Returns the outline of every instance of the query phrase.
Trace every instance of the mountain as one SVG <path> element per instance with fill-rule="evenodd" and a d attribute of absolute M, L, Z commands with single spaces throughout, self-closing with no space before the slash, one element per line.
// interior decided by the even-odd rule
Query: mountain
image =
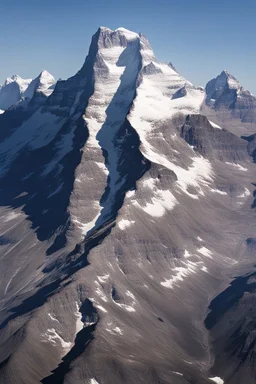
<path fill-rule="evenodd" d="M 14 104 L 18 102 L 21 98 L 23 94 L 32 80 L 33 79 L 23 79 L 19 76 L 18 75 L 14 75 L 13 77 L 7 78 L 3 86 L 1 87 L 0 92 L 0 109 L 4 110 L 7 109 Z"/>
<path fill-rule="evenodd" d="M 206 86 L 206 96 L 205 103 L 206 109 L 203 111 L 210 116 L 214 115 L 217 120 L 217 123 L 228 129 L 233 129 L 233 132 L 239 134 L 248 133 L 254 133 L 256 121 L 256 97 L 242 87 L 238 80 L 232 75 L 226 71 L 222 71 L 220 75 L 208 82 Z"/>
<path fill-rule="evenodd" d="M 70 79 L 58 81 L 52 93 L 32 113 L 28 102 L 22 109 L 29 114 L 14 125 L 9 125 L 18 109 L 12 108 L 0 116 L 9 116 L 5 123 L 0 119 L 0 132 L 5 129 L 5 134 L 0 141 L 1 177 L 0 204 L 0 275 L 1 307 L 0 344 L 0 383 L 57 384 L 61 383 L 166 384 L 254 383 L 255 308 L 255 217 L 254 178 L 255 138 L 252 134 L 241 138 L 230 129 L 224 129 L 216 123 L 219 115 L 215 108 L 208 106 L 204 89 L 195 87 L 178 73 L 173 65 L 158 62 L 146 37 L 122 28 L 113 31 L 102 26 L 93 37 L 88 54 L 81 69 Z M 211 111 L 213 118 L 201 112 L 205 106 Z"/>
<path fill-rule="evenodd" d="M 0 131 L 0 142 L 5 140 L 8 137 L 13 134 L 16 129 L 25 121 L 34 114 L 39 107 L 44 104 L 48 96 L 52 93 L 55 86 L 55 80 L 51 74 L 46 71 L 42 71 L 35 79 L 25 86 L 15 95 L 17 96 L 14 104 L 12 105 L 14 93 L 13 92 L 17 84 L 13 81 L 12 88 L 8 90 L 10 98 L 6 98 L 6 90 L 7 86 L 1 89 L 0 90 L 0 100 L 1 96 L 4 103 L 8 100 L 8 105 L 10 105 L 6 111 L 2 110 L 0 112 L 0 125 L 2 128 Z M 2 89 L 4 93 L 1 93 Z"/>
<path fill-rule="evenodd" d="M 7 79 L 4 84 L 0 89 L 0 109 L 5 110 L 9 108 L 19 102 L 25 98 L 32 99 L 35 94 L 39 94 L 45 96 L 49 96 L 54 88 L 55 80 L 47 71 L 42 71 L 37 78 L 33 79 L 23 79 L 19 76 L 15 75 Z"/>

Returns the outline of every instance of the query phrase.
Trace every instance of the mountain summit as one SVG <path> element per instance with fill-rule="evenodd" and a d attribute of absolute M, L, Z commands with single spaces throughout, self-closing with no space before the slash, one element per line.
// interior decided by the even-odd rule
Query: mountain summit
<path fill-rule="evenodd" d="M 206 86 L 206 105 L 217 112 L 219 116 L 219 122 L 228 128 L 228 124 L 232 127 L 232 120 L 234 126 L 243 123 L 248 132 L 254 132 L 254 126 L 256 122 L 256 98 L 248 91 L 244 89 L 236 78 L 227 71 L 222 71 L 220 75 L 208 82 Z"/>
<path fill-rule="evenodd" d="M 43 94 L 48 96 L 52 93 L 53 87 L 55 83 L 55 79 L 45 70 L 40 73 L 38 77 L 33 80 L 31 79 L 22 79 L 19 75 L 14 75 L 6 80 L 4 84 L 0 89 L 0 109 L 5 110 L 9 108 L 25 98 L 30 99 L 33 97 L 35 92 Z"/>
<path fill-rule="evenodd" d="M 49 96 L 54 80 L 45 71 L 26 88 L 29 97 L 0 115 L 0 215 L 0 281 L 1 299 L 0 346 L 0 384 L 71 383 L 105 384 L 183 384 L 188 383 L 209 384 L 213 382 L 224 384 L 254 383 L 255 318 L 253 309 L 255 284 L 255 165 L 253 161 L 256 145 L 254 135 L 242 138 L 232 132 L 234 119 L 226 122 L 230 129 L 216 123 L 220 116 L 217 107 L 207 102 L 241 91 L 233 78 L 225 72 L 205 90 L 194 86 L 177 72 L 173 65 L 159 62 L 145 36 L 122 28 L 113 30 L 101 26 L 93 36 L 88 55 L 80 70 L 67 80 L 59 80 Z M 230 105 L 224 102 L 223 115 L 229 111 Z"/>

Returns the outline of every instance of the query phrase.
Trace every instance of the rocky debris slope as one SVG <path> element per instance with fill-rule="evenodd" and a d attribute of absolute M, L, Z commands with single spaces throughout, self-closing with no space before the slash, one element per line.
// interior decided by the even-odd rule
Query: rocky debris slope
<path fill-rule="evenodd" d="M 252 160 L 254 138 L 242 139 L 200 114 L 205 98 L 204 89 L 195 87 L 175 71 L 174 66 L 158 62 L 146 38 L 142 35 L 120 28 L 114 31 L 102 26 L 93 37 L 88 55 L 80 71 L 66 81 L 58 81 L 52 94 L 25 120 L 0 141 L 1 176 L 0 205 L 1 216 L 0 261 L 1 280 L 0 382 L 15 384 L 56 383 L 170 384 L 236 383 L 233 377 L 241 377 L 245 369 L 247 383 L 254 383 L 254 373 L 249 354 L 243 354 L 243 365 L 238 364 L 238 347 L 233 361 L 229 335 L 218 344 L 221 317 L 235 319 L 235 301 L 224 300 L 221 314 L 211 300 L 226 290 L 234 276 L 245 276 L 253 271 L 255 263 L 252 245 L 256 227 L 253 199 L 255 166 Z M 247 291 L 243 284 L 240 297 Z M 246 305 L 241 304 L 247 317 Z M 228 370 L 222 362 L 228 362 Z"/>

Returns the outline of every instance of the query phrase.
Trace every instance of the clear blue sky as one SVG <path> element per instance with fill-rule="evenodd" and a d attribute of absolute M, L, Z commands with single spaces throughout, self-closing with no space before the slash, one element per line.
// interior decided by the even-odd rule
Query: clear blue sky
<path fill-rule="evenodd" d="M 56 77 L 66 78 L 72 76 L 82 66 L 84 59 L 87 54 L 91 38 L 99 26 L 106 26 L 114 30 L 121 26 L 137 32 L 141 32 L 147 36 L 159 60 L 164 61 L 171 61 L 182 74 L 196 85 L 204 85 L 210 79 L 225 69 L 235 75 L 246 88 L 256 94 L 256 0 L 110 0 L 0 0 L 0 84 L 8 76 L 16 73 L 23 77 L 35 77 L 42 69 L 46 69 Z"/>

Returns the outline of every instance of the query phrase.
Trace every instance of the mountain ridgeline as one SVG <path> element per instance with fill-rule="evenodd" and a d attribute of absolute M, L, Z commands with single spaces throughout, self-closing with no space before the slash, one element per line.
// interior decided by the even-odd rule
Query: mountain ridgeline
<path fill-rule="evenodd" d="M 146 37 L 122 28 L 113 31 L 102 26 L 93 37 L 88 54 L 82 67 L 72 78 L 57 81 L 45 70 L 34 80 L 24 80 L 17 76 L 7 79 L 0 91 L 0 211 L 0 288 L 1 292 L 0 341 L 0 383 L 17 384 L 107 384 L 230 384 L 255 383 L 255 252 L 256 248 L 255 175 L 256 98 L 242 87 L 236 78 L 225 71 L 207 84 L 206 88 L 196 87 L 180 75 L 172 64 L 158 62 Z"/>

